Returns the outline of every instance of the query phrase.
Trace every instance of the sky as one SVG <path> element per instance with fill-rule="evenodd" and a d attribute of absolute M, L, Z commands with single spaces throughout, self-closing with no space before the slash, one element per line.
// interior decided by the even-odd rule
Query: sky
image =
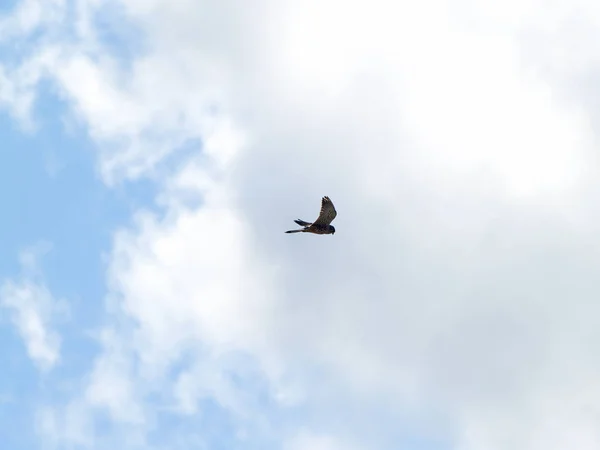
<path fill-rule="evenodd" d="M 600 180 L 597 144 L 600 131 L 600 9 L 594 0 L 519 1 L 265 0 L 5 0 L 0 2 L 0 277 L 0 446 L 4 449 L 239 450 L 597 450 L 600 446 L 600 286 Z M 326 194 L 337 208 L 336 235 L 285 234 L 296 218 L 313 221 Z"/>

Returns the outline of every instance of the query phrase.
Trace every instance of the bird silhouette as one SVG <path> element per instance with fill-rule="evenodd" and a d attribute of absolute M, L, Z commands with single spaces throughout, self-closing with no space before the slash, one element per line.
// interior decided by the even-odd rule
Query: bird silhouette
<path fill-rule="evenodd" d="M 293 221 L 304 228 L 286 231 L 285 233 L 296 233 L 303 232 L 317 234 L 334 234 L 336 230 L 330 223 L 334 220 L 337 215 L 335 208 L 328 196 L 324 196 L 322 199 L 320 213 L 317 219 L 312 223 L 298 219 Z"/>

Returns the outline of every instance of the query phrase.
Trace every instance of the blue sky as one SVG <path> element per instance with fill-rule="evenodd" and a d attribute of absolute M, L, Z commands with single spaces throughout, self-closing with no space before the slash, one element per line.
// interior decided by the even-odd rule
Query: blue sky
<path fill-rule="evenodd" d="M 8 448 L 46 448 L 35 431 L 36 413 L 41 405 L 65 403 L 93 365 L 99 346 L 94 333 L 107 319 L 104 304 L 106 293 L 106 255 L 110 252 L 114 230 L 130 223 L 134 209 L 153 206 L 154 188 L 144 180 L 128 182 L 109 189 L 99 175 L 94 141 L 89 138 L 86 128 L 72 119 L 67 102 L 59 96 L 54 83 L 50 80 L 41 82 L 35 89 L 35 103 L 30 112 L 34 128 L 10 116 L 10 109 L 3 109 L 0 119 L 0 133 L 3 142 L 0 165 L 2 189 L 0 204 L 7 213 L 2 222 L 0 237 L 1 242 L 0 271 L 3 281 L 30 282 L 45 286 L 54 298 L 65 302 L 66 307 L 57 320 L 61 338 L 60 359 L 52 371 L 41 373 L 28 357 L 24 342 L 17 329 L 11 325 L 10 314 L 2 314 L 2 350 L 7 362 L 0 378 L 2 420 L 1 425 L 2 445 Z M 18 67 L 28 53 L 34 53 L 42 46 L 38 43 L 45 35 L 41 32 L 2 45 L 2 66 L 10 68 Z M 21 264 L 19 255 L 40 246 L 47 248 L 36 257 L 37 272 L 32 276 Z M 24 2 L 2 2 L 2 11 L 10 22 L 10 14 Z M 109 34 L 102 41 L 120 50 L 124 48 Z"/>
<path fill-rule="evenodd" d="M 38 127 L 34 133 L 22 132 L 16 123 L 4 114 L 1 121 L 1 131 L 4 148 L 1 157 L 2 198 L 1 203 L 7 212 L 3 221 L 1 236 L 3 252 L 0 261 L 3 278 L 19 278 L 22 272 L 18 256 L 21 251 L 40 242 L 51 242 L 51 248 L 39 261 L 43 274 L 42 278 L 55 297 L 66 299 L 69 305 L 69 318 L 60 324 L 63 340 L 63 358 L 55 373 L 41 377 L 24 352 L 22 340 L 4 315 L 2 331 L 2 346 L 8 362 L 2 374 L 2 393 L 9 398 L 3 407 L 2 433 L 11 448 L 33 448 L 38 444 L 35 435 L 22 433 L 31 425 L 36 404 L 42 399 L 62 398 L 61 384 L 82 376 L 89 367 L 97 347 L 86 333 L 100 324 L 103 319 L 103 299 L 106 292 L 104 276 L 105 265 L 101 256 L 110 250 L 111 233 L 114 228 L 127 222 L 134 202 L 148 202 L 133 191 L 116 192 L 105 187 L 96 174 L 92 144 L 81 130 L 67 133 L 61 118 L 65 111 L 65 106 L 48 93 L 41 92 L 35 111 Z"/>
<path fill-rule="evenodd" d="M 255 2 L 168 0 L 20 0 L 0 3 L 0 284 L 0 445 L 1 449 L 178 450 L 196 449 L 325 450 L 593 450 L 600 449 L 597 278 L 600 263 L 596 110 L 579 81 L 595 78 L 600 19 L 594 1 L 488 4 L 341 0 Z M 295 218 L 312 220 L 325 194 L 337 205 L 336 236 L 286 235 Z"/>

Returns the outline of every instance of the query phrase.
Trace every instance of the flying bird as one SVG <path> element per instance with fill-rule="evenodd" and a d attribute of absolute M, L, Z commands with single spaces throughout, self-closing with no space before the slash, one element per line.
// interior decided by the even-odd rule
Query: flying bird
<path fill-rule="evenodd" d="M 334 206 L 329 197 L 325 196 L 322 199 L 321 208 L 319 216 L 315 222 L 311 223 L 298 219 L 293 221 L 304 228 L 300 229 L 286 231 L 286 233 L 293 233 L 304 232 L 316 234 L 335 234 L 335 228 L 330 224 L 335 218 L 337 214 Z"/>

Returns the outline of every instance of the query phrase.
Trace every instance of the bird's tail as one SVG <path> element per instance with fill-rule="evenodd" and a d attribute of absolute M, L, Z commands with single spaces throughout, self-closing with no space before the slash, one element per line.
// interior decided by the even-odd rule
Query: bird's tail
<path fill-rule="evenodd" d="M 289 230 L 284 233 L 295 233 L 302 232 L 305 230 L 301 229 L 298 229 L 294 230 Z"/>
<path fill-rule="evenodd" d="M 310 226 L 311 224 L 311 223 L 298 219 L 296 220 L 294 220 L 294 222 L 301 226 Z"/>

